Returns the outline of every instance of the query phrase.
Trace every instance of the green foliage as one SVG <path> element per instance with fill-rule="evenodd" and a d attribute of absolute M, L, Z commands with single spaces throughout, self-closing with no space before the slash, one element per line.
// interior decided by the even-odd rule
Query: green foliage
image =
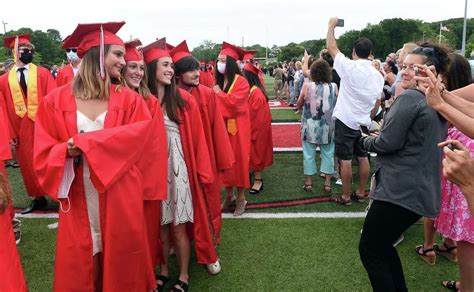
<path fill-rule="evenodd" d="M 199 60 L 203 60 L 207 61 L 216 60 L 219 53 L 221 49 L 221 45 L 213 42 L 209 40 L 203 40 L 203 42 L 197 47 L 192 50 L 192 54 Z"/>
<path fill-rule="evenodd" d="M 26 33 L 30 33 L 30 39 L 31 43 L 35 46 L 35 51 L 33 62 L 38 65 L 51 65 L 55 64 L 59 65 L 66 60 L 64 51 L 60 47 L 62 38 L 58 30 L 53 29 L 49 29 L 45 32 L 38 30 L 34 31 L 30 28 L 21 28 L 15 31 L 9 31 L 6 35 L 8 36 Z M 10 50 L 6 53 L 3 42 L 3 35 L 1 35 L 1 41 L 2 51 L 0 51 L 0 60 L 4 60 L 7 58 L 12 58 L 12 54 Z"/>
<path fill-rule="evenodd" d="M 290 60 L 294 58 L 299 59 L 303 56 L 304 50 L 304 46 L 296 44 L 297 43 L 291 43 L 286 46 L 281 48 L 281 51 L 277 58 L 278 60 L 279 61 Z"/>

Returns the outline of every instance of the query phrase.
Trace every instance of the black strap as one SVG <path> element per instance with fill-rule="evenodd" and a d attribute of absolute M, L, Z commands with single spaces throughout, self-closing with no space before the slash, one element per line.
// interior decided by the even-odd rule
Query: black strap
<path fill-rule="evenodd" d="M 26 70 L 26 68 L 18 68 L 18 70 L 20 73 L 20 84 L 22 88 L 23 92 L 25 96 L 26 98 L 27 96 L 27 86 L 26 79 L 24 74 L 24 70 Z"/>

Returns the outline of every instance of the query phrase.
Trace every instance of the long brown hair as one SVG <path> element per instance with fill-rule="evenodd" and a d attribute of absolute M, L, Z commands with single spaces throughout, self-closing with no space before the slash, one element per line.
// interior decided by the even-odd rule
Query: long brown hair
<path fill-rule="evenodd" d="M 176 84 L 175 77 L 174 74 L 170 84 L 164 86 L 165 89 L 163 98 L 160 105 L 165 106 L 166 113 L 169 119 L 179 124 L 181 123 L 178 117 L 178 110 L 184 110 L 186 104 L 184 100 L 176 89 Z M 155 60 L 148 64 L 147 68 L 148 76 L 148 87 L 151 93 L 157 97 L 158 97 L 158 82 L 156 79 L 156 72 L 158 64 L 158 60 Z"/>
<path fill-rule="evenodd" d="M 78 74 L 75 77 L 72 84 L 74 96 L 81 99 L 100 99 L 105 100 L 109 98 L 109 90 L 112 83 L 109 73 L 105 69 L 105 80 L 102 80 L 100 76 L 100 52 L 99 47 L 93 47 L 84 54 Z M 105 56 L 109 52 L 111 45 L 105 45 Z"/>
<path fill-rule="evenodd" d="M 151 93 L 149 88 L 148 87 L 147 82 L 148 84 L 148 76 L 147 67 L 145 63 L 143 64 L 144 68 L 144 75 L 141 80 L 138 89 L 133 89 L 129 87 L 125 80 L 124 75 L 127 65 L 127 64 L 122 68 L 121 73 L 121 81 L 123 86 L 127 88 L 129 88 L 139 93 L 145 99 L 147 99 Z"/>

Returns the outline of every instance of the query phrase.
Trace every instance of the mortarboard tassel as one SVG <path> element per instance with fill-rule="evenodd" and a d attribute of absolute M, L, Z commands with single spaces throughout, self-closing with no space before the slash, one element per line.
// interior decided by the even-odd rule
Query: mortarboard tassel
<path fill-rule="evenodd" d="M 100 76 L 102 80 L 105 80 L 105 55 L 104 36 L 103 27 L 101 24 L 100 29 L 100 70 Z"/>

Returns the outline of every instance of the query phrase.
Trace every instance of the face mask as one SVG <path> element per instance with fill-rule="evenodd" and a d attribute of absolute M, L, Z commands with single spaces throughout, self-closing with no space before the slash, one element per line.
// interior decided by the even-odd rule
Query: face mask
<path fill-rule="evenodd" d="M 226 67 L 226 63 L 224 63 L 218 62 L 217 65 L 217 69 L 219 73 L 224 74 L 225 72 Z"/>
<path fill-rule="evenodd" d="M 19 58 L 22 63 L 26 65 L 27 64 L 31 63 L 33 59 L 33 53 L 29 52 L 31 53 L 22 53 L 20 58 Z"/>
<path fill-rule="evenodd" d="M 76 52 L 70 51 L 72 52 L 68 52 L 66 53 L 68 60 L 70 60 L 72 62 L 76 62 L 80 60 Z"/>

